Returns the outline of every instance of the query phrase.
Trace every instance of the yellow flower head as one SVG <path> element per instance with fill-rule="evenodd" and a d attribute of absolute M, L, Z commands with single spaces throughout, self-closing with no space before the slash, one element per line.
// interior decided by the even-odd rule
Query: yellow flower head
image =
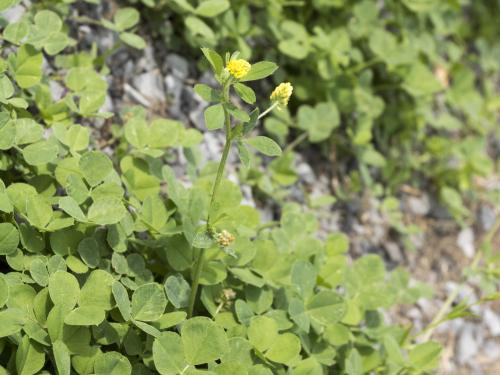
<path fill-rule="evenodd" d="M 231 233 L 226 230 L 221 230 L 223 231 L 215 235 L 215 238 L 217 242 L 220 246 L 225 247 L 229 246 L 233 241 L 234 243 L 235 237 Z"/>
<path fill-rule="evenodd" d="M 230 60 L 226 67 L 230 74 L 237 79 L 240 79 L 247 75 L 250 70 L 251 66 L 251 64 L 247 61 L 243 59 Z"/>
<path fill-rule="evenodd" d="M 281 109 L 287 106 L 293 91 L 293 87 L 290 82 L 285 82 L 280 84 L 274 89 L 274 90 L 271 95 L 270 98 L 273 103 L 278 103 L 278 109 Z"/>

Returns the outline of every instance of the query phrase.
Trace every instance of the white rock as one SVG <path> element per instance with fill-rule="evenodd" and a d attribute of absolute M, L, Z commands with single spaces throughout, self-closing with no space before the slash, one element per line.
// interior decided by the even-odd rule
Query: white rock
<path fill-rule="evenodd" d="M 461 230 L 458 236 L 457 240 L 457 244 L 461 249 L 465 255 L 466 257 L 471 258 L 473 257 L 475 253 L 474 240 L 474 233 L 472 229 L 473 228 L 468 227 Z"/>
<path fill-rule="evenodd" d="M 488 357 L 493 359 L 498 358 L 500 358 L 500 346 L 496 340 L 487 340 L 483 346 L 483 353 Z"/>
<path fill-rule="evenodd" d="M 24 7 L 20 5 L 15 5 L 17 6 L 12 7 L 1 13 L 2 17 L 3 17 L 7 20 L 9 24 L 12 23 L 19 21 L 25 12 L 25 8 Z"/>
<path fill-rule="evenodd" d="M 474 333 L 474 326 L 470 324 L 466 324 L 463 329 L 458 340 L 457 347 L 457 361 L 462 364 L 470 362 L 477 353 L 479 348 Z"/>
<path fill-rule="evenodd" d="M 492 228 L 494 224 L 496 219 L 496 215 L 495 210 L 491 207 L 487 205 L 482 205 L 480 206 L 479 215 L 479 220 L 483 229 L 483 230 L 487 231 Z"/>
<path fill-rule="evenodd" d="M 165 102 L 165 94 L 162 83 L 162 79 L 161 75 L 158 70 L 152 70 L 139 75 L 133 80 L 135 88 L 145 97 L 154 102 Z"/>
<path fill-rule="evenodd" d="M 395 242 L 389 241 L 385 243 L 385 248 L 388 254 L 392 261 L 399 263 L 403 261 L 403 256 L 400 248 Z"/>
<path fill-rule="evenodd" d="M 423 216 L 427 215 L 430 211 L 431 207 L 430 202 L 428 195 L 425 194 L 419 197 L 411 196 L 410 196 L 407 201 L 408 206 L 411 212 L 416 215 Z"/>
<path fill-rule="evenodd" d="M 168 54 L 165 61 L 167 69 L 169 69 L 177 78 L 184 79 L 188 78 L 189 72 L 189 66 L 187 60 L 181 56 L 176 54 Z"/>
<path fill-rule="evenodd" d="M 49 80 L 49 86 L 52 97 L 53 100 L 56 101 L 60 100 L 63 96 L 65 92 L 65 88 L 59 83 L 58 82 L 53 80 Z"/>
<path fill-rule="evenodd" d="M 500 316 L 492 310 L 488 308 L 484 310 L 483 320 L 489 329 L 489 333 L 493 336 L 499 336 L 500 334 Z"/>

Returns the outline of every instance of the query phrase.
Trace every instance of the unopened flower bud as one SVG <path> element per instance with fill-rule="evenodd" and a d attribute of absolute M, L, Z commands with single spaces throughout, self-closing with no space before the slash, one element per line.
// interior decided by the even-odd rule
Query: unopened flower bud
<path fill-rule="evenodd" d="M 281 109 L 287 106 L 293 91 L 293 87 L 290 82 L 285 82 L 280 84 L 274 89 L 274 90 L 271 95 L 270 98 L 273 103 L 278 103 L 278 109 Z"/>

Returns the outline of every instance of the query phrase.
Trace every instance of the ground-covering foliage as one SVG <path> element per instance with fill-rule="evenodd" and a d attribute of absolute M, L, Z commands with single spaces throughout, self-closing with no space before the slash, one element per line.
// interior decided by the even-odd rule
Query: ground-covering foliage
<path fill-rule="evenodd" d="M 179 50 L 185 51 L 185 40 L 195 47 L 218 47 L 224 50 L 239 50 L 244 58 L 265 59 L 277 62 L 282 69 L 275 77 L 276 83 L 285 77 L 296 87 L 291 111 L 277 113 L 265 121 L 266 130 L 284 145 L 290 132 L 301 141 L 305 138 L 312 144 L 320 144 L 323 151 L 335 163 L 346 162 L 354 167 L 337 172 L 345 183 L 338 190 L 339 195 L 348 195 L 368 188 L 380 195 L 394 195 L 403 182 L 419 187 L 430 183 L 457 220 L 466 220 L 471 215 L 463 201 L 478 198 L 474 186 L 474 177 L 490 175 L 495 166 L 486 151 L 488 135 L 498 134 L 498 82 L 500 50 L 495 16 L 499 9 L 498 1 L 385 0 L 381 2 L 332 0 L 304 1 L 237 1 L 218 0 L 189 2 L 184 0 L 162 1 L 142 1 L 145 16 L 153 22 L 171 21 L 172 27 L 162 33 L 162 38 L 170 45 L 180 45 Z M 268 195 L 279 195 L 279 187 L 295 182 L 292 161 L 289 157 L 275 163 L 269 173 L 249 179 Z"/>
<path fill-rule="evenodd" d="M 442 347 L 428 338 L 438 322 L 468 314 L 467 305 L 460 305 L 420 332 L 387 322 L 386 310 L 431 295 L 428 287 L 412 280 L 404 269 L 386 270 L 383 259 L 373 253 L 350 261 L 348 236 L 332 232 L 324 242 L 316 235 L 318 224 L 314 214 L 293 203 L 284 203 L 278 221 L 264 224 L 256 208 L 242 204 L 241 187 L 223 176 L 230 151 L 239 153 L 242 180 L 282 202 L 280 188 L 296 181 L 293 150 L 306 139 L 327 155 L 351 159 L 356 168 L 338 172 L 349 174 L 338 198 L 364 187 L 391 196 L 401 183 L 432 183 L 457 220 L 466 221 L 468 212 L 459 192 L 472 191 L 474 176 L 489 173 L 495 166 L 486 153 L 485 134 L 495 131 L 495 110 L 500 104 L 495 88 L 499 48 L 493 46 L 496 30 L 469 24 L 461 7 L 468 5 L 469 15 L 487 19 L 498 4 L 421 1 L 312 1 L 307 6 L 286 2 L 208 0 L 199 2 L 142 0 L 119 6 L 111 16 L 97 19 L 72 15 L 73 1 L 41 1 L 30 4 L 21 20 L 3 25 L 0 70 L 0 374 L 227 374 L 418 374 L 432 372 L 437 365 Z M 143 48 L 148 41 L 139 34 L 141 14 L 152 29 L 158 20 L 170 19 L 175 28 L 155 30 L 156 38 L 182 47 L 188 42 L 201 68 L 211 69 L 215 85 L 195 84 L 194 91 L 208 103 L 204 113 L 207 131 L 224 131 L 226 141 L 219 163 L 205 163 L 198 149 L 203 134 L 173 119 L 149 116 L 143 107 L 131 107 L 119 115 L 102 111 L 111 75 L 106 62 L 118 48 Z M 114 31 L 116 46 L 102 54 L 92 47 L 81 46 L 70 25 L 83 22 Z M 104 119 L 115 122 L 113 152 L 104 152 L 90 134 L 94 124 Z M 498 275 L 490 266 L 483 274 L 487 292 L 493 292 Z M 187 161 L 187 169 L 179 172 L 170 165 L 179 152 Z M 56 82 L 65 88 L 61 99 L 54 99 L 50 86 Z M 18 4 L 17 0 L 0 0 L 0 11 Z M 495 258 L 491 249 L 485 248 L 486 257 Z M 273 160 L 265 170 L 261 161 Z M 299 137 L 290 143 L 288 135 Z"/>

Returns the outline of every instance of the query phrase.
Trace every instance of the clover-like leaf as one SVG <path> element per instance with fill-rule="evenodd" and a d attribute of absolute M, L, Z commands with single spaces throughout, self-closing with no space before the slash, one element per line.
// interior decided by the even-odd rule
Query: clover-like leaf
<path fill-rule="evenodd" d="M 42 74 L 41 68 L 43 59 L 42 53 L 36 51 L 32 46 L 25 44 L 19 48 L 15 62 L 15 70 L 14 74 L 16 81 L 21 88 L 28 88 L 33 86 L 40 81 Z"/>
<path fill-rule="evenodd" d="M 185 358 L 181 337 L 177 333 L 171 332 L 163 332 L 160 337 L 156 338 L 153 344 L 153 357 L 155 366 L 159 373 L 163 375 L 175 375 L 183 372 L 187 364 Z"/>
<path fill-rule="evenodd" d="M 263 136 L 257 136 L 252 138 L 246 139 L 245 142 L 262 153 L 268 156 L 278 156 L 282 154 L 281 148 L 275 141 L 270 138 Z"/>
<path fill-rule="evenodd" d="M 204 317 L 196 317 L 186 321 L 182 326 L 181 333 L 182 342 L 187 363 L 194 365 L 205 364 L 219 359 L 229 349 L 228 342 L 224 329 L 208 318 Z"/>
<path fill-rule="evenodd" d="M 159 319 L 164 312 L 167 304 L 167 301 L 163 287 L 156 283 L 150 283 L 142 285 L 134 291 L 132 297 L 131 314 L 134 319 L 144 321 L 154 321 Z"/>

